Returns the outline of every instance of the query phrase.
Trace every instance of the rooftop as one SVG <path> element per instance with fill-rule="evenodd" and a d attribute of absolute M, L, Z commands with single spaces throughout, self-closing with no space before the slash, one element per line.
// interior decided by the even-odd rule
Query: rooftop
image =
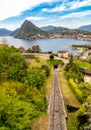
<path fill-rule="evenodd" d="M 58 53 L 65 53 L 69 51 L 59 50 Z"/>
<path fill-rule="evenodd" d="M 91 70 L 83 69 L 82 70 L 82 71 L 84 74 L 91 75 Z"/>

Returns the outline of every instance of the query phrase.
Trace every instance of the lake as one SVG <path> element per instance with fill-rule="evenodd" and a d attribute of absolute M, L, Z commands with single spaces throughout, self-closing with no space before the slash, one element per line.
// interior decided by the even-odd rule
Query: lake
<path fill-rule="evenodd" d="M 59 39 L 45 39 L 31 40 L 18 39 L 8 36 L 2 36 L 4 37 L 0 36 L 0 41 L 1 43 L 2 39 L 6 39 L 8 43 L 9 44 L 15 46 L 17 48 L 22 46 L 23 47 L 27 49 L 28 48 L 30 48 L 35 45 L 39 45 L 42 51 L 44 52 L 51 51 L 55 53 L 56 53 L 60 50 L 65 50 L 70 52 L 68 53 L 73 53 L 74 55 L 75 51 L 68 47 L 73 44 L 91 44 L 91 41 L 85 41 L 70 39 L 61 38 Z"/>

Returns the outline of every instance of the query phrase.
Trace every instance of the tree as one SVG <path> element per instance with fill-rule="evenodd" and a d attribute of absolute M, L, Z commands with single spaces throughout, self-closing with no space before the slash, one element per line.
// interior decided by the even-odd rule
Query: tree
<path fill-rule="evenodd" d="M 54 56 L 51 54 L 49 58 L 52 59 L 54 59 Z"/>
<path fill-rule="evenodd" d="M 32 51 L 31 48 L 28 48 L 27 51 L 29 53 L 33 52 Z"/>
<path fill-rule="evenodd" d="M 20 53 L 16 52 L 15 51 L 13 48 L 5 47 L 1 47 L 0 50 L 0 77 L 1 81 L 6 80 L 10 80 L 23 81 L 24 77 L 26 77 L 27 73 L 27 65 L 24 58 Z"/>
<path fill-rule="evenodd" d="M 42 64 L 41 69 L 45 71 L 46 75 L 46 77 L 49 77 L 50 73 L 50 69 L 47 65 L 43 65 Z"/>
<path fill-rule="evenodd" d="M 37 46 L 32 46 L 32 52 L 35 53 L 40 53 L 41 51 L 40 47 L 38 46 L 40 45 L 35 45 Z"/>
<path fill-rule="evenodd" d="M 8 62 L 9 67 L 8 65 L 7 76 L 7 78 L 10 80 L 19 81 L 23 81 L 24 79 L 27 75 L 27 65 L 25 61 L 23 56 L 18 53 L 13 53 L 9 58 L 9 64 Z"/>
<path fill-rule="evenodd" d="M 17 130 L 30 130 L 31 122 L 32 124 L 33 109 L 34 109 L 32 104 L 28 103 L 18 99 L 18 98 L 13 97 L 5 93 L 5 91 L 1 90 L 0 91 L 0 96 L 1 94 L 0 99 L 0 129 L 4 128 L 5 126 L 5 130 L 12 130 L 10 129 Z"/>
<path fill-rule="evenodd" d="M 28 75 L 28 80 L 27 78 L 29 85 L 30 85 L 37 88 L 37 89 L 41 90 L 41 86 L 42 88 L 44 84 L 46 79 L 46 76 L 44 72 L 37 68 L 31 68 L 33 69 L 29 70 Z"/>

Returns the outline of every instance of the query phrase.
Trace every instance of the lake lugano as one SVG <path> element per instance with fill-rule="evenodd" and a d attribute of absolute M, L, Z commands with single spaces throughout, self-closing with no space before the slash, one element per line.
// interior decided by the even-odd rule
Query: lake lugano
<path fill-rule="evenodd" d="M 28 48 L 30 48 L 35 45 L 39 45 L 42 51 L 44 52 L 51 51 L 55 53 L 59 51 L 60 50 L 66 50 L 70 52 L 68 53 L 73 53 L 74 51 L 69 48 L 70 45 L 75 44 L 91 44 L 91 41 L 85 41 L 70 39 L 61 38 L 59 39 L 45 39 L 31 40 L 18 39 L 8 36 L 2 36 L 4 37 L 0 36 L 0 44 L 2 40 L 2 39 L 6 39 L 8 43 L 9 44 L 15 46 L 13 47 L 17 47 L 17 48 L 22 46 L 23 47 L 27 49 Z"/>

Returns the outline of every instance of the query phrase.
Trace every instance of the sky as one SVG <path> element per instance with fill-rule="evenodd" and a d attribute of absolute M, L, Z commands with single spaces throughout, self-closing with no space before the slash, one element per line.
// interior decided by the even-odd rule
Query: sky
<path fill-rule="evenodd" d="M 91 24 L 91 0 L 0 0 L 0 28 L 5 28 L 10 30 L 14 30 L 20 27 L 22 23 L 26 20 L 28 20 L 32 22 L 39 27 L 51 25 L 56 26 L 61 26 L 71 28 L 73 29 L 83 25 L 87 25 Z"/>

